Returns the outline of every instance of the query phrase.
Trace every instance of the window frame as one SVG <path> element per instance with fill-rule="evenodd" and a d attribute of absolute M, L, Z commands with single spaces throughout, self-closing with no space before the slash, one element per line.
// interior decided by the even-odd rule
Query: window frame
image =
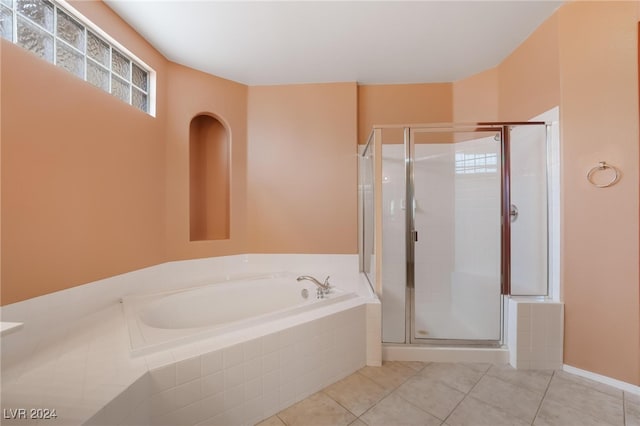
<path fill-rule="evenodd" d="M 3 2 L 0 3 L 4 7 L 12 12 L 12 39 L 8 41 L 29 51 L 18 44 L 18 18 L 23 19 L 28 25 L 35 26 L 39 30 L 44 32 L 53 39 L 52 52 L 53 57 L 51 61 L 46 57 L 41 58 L 59 67 L 81 79 L 93 86 L 126 103 L 138 110 L 154 117 L 156 116 L 156 74 L 155 70 L 72 6 L 66 0 L 43 0 L 53 5 L 53 16 L 52 31 L 40 25 L 29 17 L 19 12 L 17 6 L 18 0 L 13 0 L 11 8 Z M 58 35 L 58 23 L 59 15 L 58 10 L 70 17 L 83 27 L 84 43 L 84 52 Z M 87 50 L 88 41 L 90 32 L 109 46 L 109 67 L 91 58 Z M 80 75 L 58 64 L 57 52 L 60 45 L 75 54 L 82 55 L 83 67 L 83 73 Z M 88 81 L 88 64 L 95 66 L 108 73 L 108 86 L 107 90 Z M 128 81 L 113 69 L 113 61 L 114 50 L 127 58 L 129 62 Z M 125 100 L 111 92 L 114 78 L 128 85 L 129 90 L 128 99 Z M 146 92 L 133 82 L 134 65 L 146 72 L 147 76 L 147 88 Z M 133 104 L 134 89 L 147 95 L 147 110 L 142 110 Z"/>
<path fill-rule="evenodd" d="M 498 153 L 494 152 L 481 152 L 479 153 L 460 150 L 455 152 L 454 158 L 456 175 L 492 175 L 497 174 L 499 170 L 498 157 Z"/>

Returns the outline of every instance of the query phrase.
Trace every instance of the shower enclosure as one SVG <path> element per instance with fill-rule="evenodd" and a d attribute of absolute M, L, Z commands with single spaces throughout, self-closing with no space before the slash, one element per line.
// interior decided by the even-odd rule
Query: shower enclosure
<path fill-rule="evenodd" d="M 399 126 L 376 126 L 360 153 L 359 184 L 360 206 L 360 266 L 382 301 L 382 335 L 384 343 L 499 346 L 503 340 L 503 295 L 545 296 L 548 292 L 547 191 L 547 153 L 549 126 L 543 122 L 524 122 Z"/>

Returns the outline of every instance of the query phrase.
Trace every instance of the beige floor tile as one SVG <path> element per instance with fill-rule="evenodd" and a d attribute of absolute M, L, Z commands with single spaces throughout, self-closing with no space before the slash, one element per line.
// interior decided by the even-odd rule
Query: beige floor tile
<path fill-rule="evenodd" d="M 598 382 L 573 374 L 558 370 L 554 372 L 554 377 L 558 379 L 562 379 L 574 382 L 594 389 L 614 397 L 623 397 L 623 391 L 617 388 Z"/>
<path fill-rule="evenodd" d="M 431 426 L 429 425 L 437 426 L 441 424 L 441 420 L 431 415 L 416 407 L 399 396 L 395 394 L 391 394 L 377 404 L 360 418 L 369 426 L 387 426 L 391 425 L 398 426 L 423 425 Z"/>
<path fill-rule="evenodd" d="M 620 425 L 623 424 L 623 403 L 622 394 L 617 397 L 601 392 L 594 387 L 586 386 L 577 381 L 572 380 L 568 380 L 563 377 L 556 374 L 552 379 L 551 383 L 547 392 L 545 398 L 563 405 L 571 407 L 583 413 L 588 414 L 610 424 Z"/>
<path fill-rule="evenodd" d="M 319 392 L 309 397 L 278 413 L 278 417 L 288 426 L 347 426 L 357 418 L 355 416 L 325 394 L 321 392 Z"/>
<path fill-rule="evenodd" d="M 304 400 L 261 422 L 256 426 L 320 426 L 437 425 L 444 421 L 443 426 L 456 426 L 467 425 L 516 426 L 534 423 L 538 426 L 640 426 L 640 396 L 622 392 L 614 388 L 563 372 L 516 370 L 507 365 L 400 362 L 385 362 L 382 367 L 366 367 Z"/>
<path fill-rule="evenodd" d="M 425 366 L 429 364 L 428 362 L 412 361 L 399 361 L 401 364 L 411 368 L 417 371 L 421 371 Z"/>
<path fill-rule="evenodd" d="M 468 395 L 455 409 L 446 420 L 447 425 L 452 426 L 525 426 L 530 424 L 511 415 L 505 412 Z"/>
<path fill-rule="evenodd" d="M 464 397 L 464 393 L 454 389 L 437 380 L 430 379 L 422 376 L 411 377 L 393 393 L 399 396 L 410 402 L 419 408 L 443 420 L 447 417 Z"/>
<path fill-rule="evenodd" d="M 607 425 L 603 421 L 584 412 L 558 402 L 545 398 L 533 424 L 536 426 L 603 426 Z"/>
<path fill-rule="evenodd" d="M 360 373 L 371 379 L 389 391 L 393 390 L 402 384 L 409 378 L 415 375 L 418 372 L 412 368 L 405 365 L 400 362 L 392 361 L 384 361 L 381 367 L 375 367 L 367 366 L 358 371 Z"/>
<path fill-rule="evenodd" d="M 457 390 L 464 393 L 468 393 L 484 374 L 485 369 L 479 367 L 475 364 L 451 363 L 431 363 L 422 370 L 418 375 L 440 381 Z"/>
<path fill-rule="evenodd" d="M 323 392 L 347 409 L 356 416 L 359 416 L 371 407 L 388 393 L 387 390 L 369 378 L 359 373 L 355 373 L 335 383 L 324 389 Z"/>
<path fill-rule="evenodd" d="M 280 418 L 275 415 L 273 416 L 268 418 L 264 420 L 257 424 L 255 425 L 258 426 L 286 426 L 286 425 Z"/>
<path fill-rule="evenodd" d="M 541 402 L 543 395 L 525 388 L 506 382 L 491 376 L 485 375 L 469 394 L 474 397 L 503 411 L 524 421 L 531 423 L 533 420 Z"/>
<path fill-rule="evenodd" d="M 509 365 L 507 364 L 501 364 L 499 365 L 494 365 L 488 370 L 486 374 L 512 384 L 519 386 L 544 394 L 549 384 L 553 374 L 553 370 L 517 370 Z"/>

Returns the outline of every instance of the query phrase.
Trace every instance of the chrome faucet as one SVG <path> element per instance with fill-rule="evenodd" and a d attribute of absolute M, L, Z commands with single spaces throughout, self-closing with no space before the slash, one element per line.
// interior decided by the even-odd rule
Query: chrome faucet
<path fill-rule="evenodd" d="M 327 276 L 323 284 L 315 278 L 311 276 L 304 275 L 297 277 L 297 281 L 309 280 L 314 283 L 318 287 L 317 292 L 317 298 L 324 298 L 324 296 L 330 292 L 331 286 L 329 282 L 330 276 Z"/>

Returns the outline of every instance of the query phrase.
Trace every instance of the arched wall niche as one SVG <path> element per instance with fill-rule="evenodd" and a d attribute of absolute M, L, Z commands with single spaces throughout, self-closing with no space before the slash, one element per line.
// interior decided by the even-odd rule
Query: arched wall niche
<path fill-rule="evenodd" d="M 190 241 L 217 240 L 230 239 L 230 135 L 221 119 L 210 113 L 201 113 L 194 116 L 190 122 L 189 145 L 190 197 Z"/>

